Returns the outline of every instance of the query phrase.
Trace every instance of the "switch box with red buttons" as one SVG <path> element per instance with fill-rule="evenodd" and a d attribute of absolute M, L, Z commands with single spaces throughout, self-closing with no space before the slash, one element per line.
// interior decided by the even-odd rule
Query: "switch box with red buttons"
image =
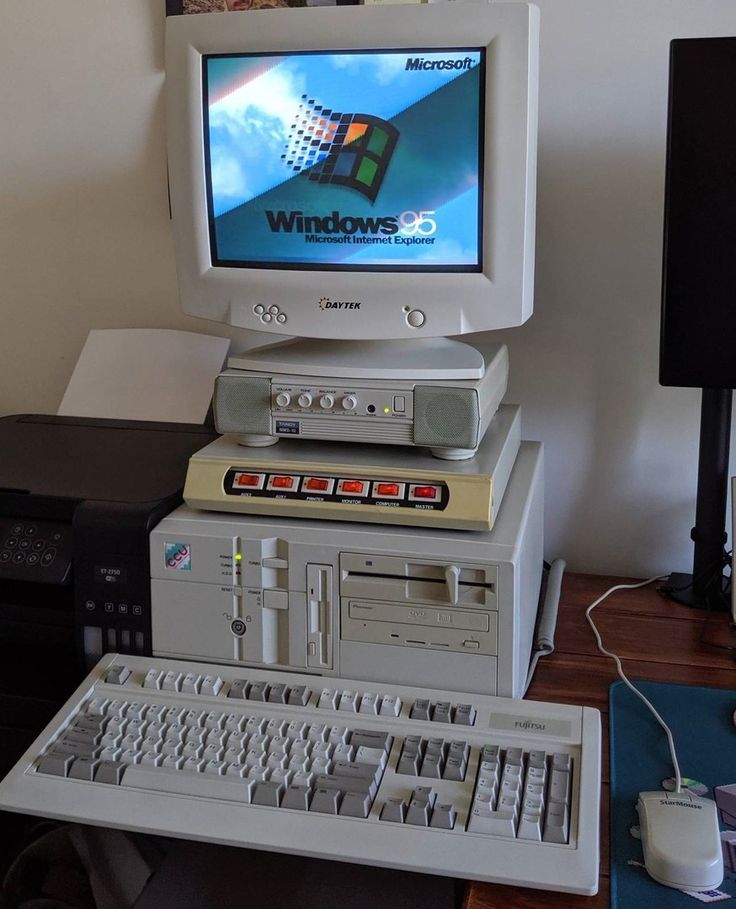
<path fill-rule="evenodd" d="M 190 461 L 183 499 L 194 508 L 275 517 L 297 517 L 468 530 L 488 530 L 493 527 L 520 444 L 521 432 L 520 408 L 512 405 L 501 405 L 473 460 L 439 461 L 427 453 L 388 446 L 359 446 L 348 444 L 309 443 L 283 440 L 276 446 L 256 451 L 237 444 L 232 437 L 222 437 L 196 454 Z"/>

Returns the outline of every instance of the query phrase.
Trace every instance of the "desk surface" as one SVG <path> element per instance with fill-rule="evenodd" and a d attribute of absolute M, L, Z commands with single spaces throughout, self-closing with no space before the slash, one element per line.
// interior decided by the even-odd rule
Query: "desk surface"
<path fill-rule="evenodd" d="M 580 897 L 472 882 L 466 889 L 464 909 L 544 909 L 550 907 L 605 909 L 609 906 L 609 844 L 608 687 L 617 677 L 613 662 L 598 653 L 592 633 L 584 616 L 585 610 L 595 598 L 623 579 L 584 575 L 565 575 L 557 626 L 555 653 L 540 661 L 527 698 L 594 706 L 602 712 L 603 752 L 601 817 L 601 871 L 599 894 L 595 897 Z M 727 613 L 711 615 L 676 604 L 658 594 L 654 583 L 650 587 L 614 593 L 595 611 L 595 619 L 606 646 L 623 658 L 624 669 L 631 678 L 724 688 L 736 688 L 736 664 L 733 653 L 723 648 L 736 645 L 736 638 L 729 630 Z"/>

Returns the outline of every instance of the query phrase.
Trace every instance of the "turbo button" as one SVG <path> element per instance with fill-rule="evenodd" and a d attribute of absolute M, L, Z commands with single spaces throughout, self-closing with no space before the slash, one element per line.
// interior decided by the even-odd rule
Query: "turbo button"
<path fill-rule="evenodd" d="M 426 317 L 424 313 L 420 310 L 411 310 L 407 316 L 407 321 L 410 326 L 415 327 L 421 327 L 425 323 Z"/>

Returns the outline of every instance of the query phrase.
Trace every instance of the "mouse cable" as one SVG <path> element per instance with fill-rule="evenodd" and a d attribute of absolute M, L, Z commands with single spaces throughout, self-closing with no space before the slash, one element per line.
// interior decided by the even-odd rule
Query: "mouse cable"
<path fill-rule="evenodd" d="M 645 704 L 666 734 L 673 766 L 676 785 L 675 792 L 680 794 L 682 790 L 682 779 L 675 749 L 673 737 L 670 729 L 653 705 L 642 692 L 635 687 L 624 673 L 621 662 L 618 656 L 604 647 L 600 634 L 591 616 L 592 611 L 611 594 L 620 590 L 628 590 L 640 588 L 661 580 L 666 580 L 668 576 L 656 576 L 640 582 L 631 584 L 619 584 L 612 587 L 595 600 L 586 610 L 585 616 L 595 636 L 599 651 L 614 660 L 619 677 L 634 694 Z"/>

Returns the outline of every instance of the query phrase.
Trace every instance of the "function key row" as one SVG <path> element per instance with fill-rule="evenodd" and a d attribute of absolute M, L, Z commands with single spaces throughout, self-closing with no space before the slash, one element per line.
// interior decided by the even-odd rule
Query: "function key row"
<path fill-rule="evenodd" d="M 165 671 L 152 666 L 146 673 L 142 683 L 143 689 L 178 692 L 183 694 L 211 696 L 225 695 L 229 698 L 306 707 L 310 701 L 313 691 L 305 685 L 288 685 L 284 683 L 271 683 L 264 680 L 235 678 L 227 685 L 219 675 L 184 673 L 174 670 Z M 399 695 L 324 687 L 317 697 L 316 705 L 319 709 L 395 718 L 400 716 L 404 702 Z M 409 719 L 422 720 L 467 726 L 475 725 L 476 709 L 471 703 L 454 705 L 448 701 L 432 701 L 420 698 L 413 701 L 408 708 Z M 104 680 L 109 684 L 124 685 L 132 676 L 130 668 L 116 663 L 108 669 Z"/>

